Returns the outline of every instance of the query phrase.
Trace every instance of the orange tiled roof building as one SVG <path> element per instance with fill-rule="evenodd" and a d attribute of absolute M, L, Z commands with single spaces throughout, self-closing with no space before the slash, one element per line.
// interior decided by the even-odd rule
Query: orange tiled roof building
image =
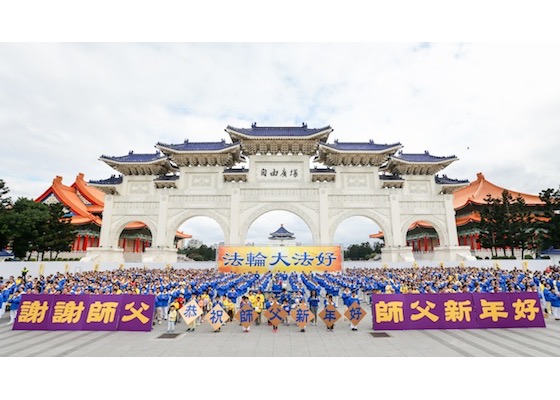
<path fill-rule="evenodd" d="M 88 247 L 95 247 L 99 245 L 100 226 L 101 228 L 105 192 L 89 185 L 85 182 L 83 173 L 79 173 L 72 185 L 68 186 L 62 183 L 63 178 L 59 175 L 54 178 L 51 186 L 34 201 L 47 204 L 56 203 L 62 203 L 67 214 L 71 218 L 71 222 L 76 228 L 76 237 L 72 246 L 72 253 L 78 253 L 85 252 Z M 142 253 L 151 243 L 151 233 L 142 222 L 132 222 L 127 225 L 123 231 L 119 241 L 119 246 L 129 253 Z M 193 236 L 177 231 L 176 240 L 188 239 Z"/>
<path fill-rule="evenodd" d="M 479 172 L 476 180 L 453 191 L 454 199 L 454 209 L 456 213 L 456 224 L 457 228 L 459 245 L 464 246 L 469 246 L 472 251 L 479 251 L 483 250 L 478 240 L 479 235 L 480 211 L 483 206 L 486 205 L 485 198 L 489 195 L 494 198 L 501 197 L 502 193 L 506 189 L 497 185 L 488 181 L 483 174 Z M 439 243 L 437 234 L 430 223 L 423 221 L 418 221 L 410 226 L 407 235 L 407 245 L 413 247 L 413 252 L 431 252 Z M 528 206 L 533 206 L 537 207 L 545 205 L 537 195 L 527 194 L 507 189 L 510 194 L 515 198 L 521 196 L 525 201 Z M 383 238 L 383 232 L 371 234 L 369 238 Z"/>

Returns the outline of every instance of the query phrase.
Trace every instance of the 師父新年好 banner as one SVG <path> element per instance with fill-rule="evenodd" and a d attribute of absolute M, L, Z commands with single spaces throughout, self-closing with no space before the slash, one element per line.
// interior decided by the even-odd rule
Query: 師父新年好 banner
<path fill-rule="evenodd" d="M 538 327 L 545 327 L 544 318 L 537 292 L 513 292 L 511 293 L 453 293 L 431 294 L 372 294 L 371 298 L 373 323 L 373 330 L 448 329 L 507 328 Z"/>
<path fill-rule="evenodd" d="M 336 272 L 342 270 L 342 256 L 340 246 L 220 246 L 218 253 L 217 261 L 219 271 L 240 273 L 251 272 L 290 272 L 294 271 L 305 272 Z"/>
<path fill-rule="evenodd" d="M 47 294 L 24 294 L 21 301 L 13 328 L 15 330 L 73 330 L 132 331 L 151 331 L 155 299 L 155 295 L 136 295 L 132 294 L 112 295 L 69 295 Z"/>

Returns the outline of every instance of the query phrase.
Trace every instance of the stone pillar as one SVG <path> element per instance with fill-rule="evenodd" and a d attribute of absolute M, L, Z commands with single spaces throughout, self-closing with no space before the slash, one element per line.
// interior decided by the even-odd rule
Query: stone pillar
<path fill-rule="evenodd" d="M 175 234 L 174 230 L 169 236 L 167 233 L 167 229 L 176 229 L 172 226 L 168 226 L 167 222 L 169 197 L 166 189 L 160 197 L 156 232 L 152 232 L 152 246 L 145 249 L 145 251 L 142 255 L 142 262 L 157 262 L 172 263 L 177 262 L 177 250 L 173 245 Z M 172 241 L 169 243 L 166 241 L 168 240 Z"/>
<path fill-rule="evenodd" d="M 414 261 L 412 250 L 412 247 L 406 245 L 406 237 L 402 235 L 401 228 L 401 215 L 398 195 L 393 194 L 389 196 L 390 202 L 391 224 L 391 236 L 392 240 L 388 242 L 387 235 L 384 236 L 385 245 L 382 251 L 382 262 L 391 262 L 406 261 L 410 262 Z"/>
<path fill-rule="evenodd" d="M 90 262 L 109 262 L 124 263 L 124 249 L 119 248 L 118 243 L 118 236 L 113 244 L 111 241 L 111 234 L 113 229 L 116 229 L 112 225 L 114 199 L 112 195 L 105 195 L 104 200 L 103 219 L 101 227 L 98 247 L 89 247 L 85 256 L 79 261 Z"/>
<path fill-rule="evenodd" d="M 243 245 L 246 243 L 241 243 L 240 232 L 240 191 L 239 187 L 234 187 L 231 192 L 230 201 L 230 225 L 229 238 L 224 236 L 225 245 Z"/>
<path fill-rule="evenodd" d="M 334 238 L 329 237 L 329 229 L 331 221 L 330 222 L 329 214 L 328 195 L 326 187 L 321 187 L 318 191 L 319 205 L 318 222 L 317 226 L 319 227 L 319 243 L 322 245 L 329 245 L 333 244 Z"/>

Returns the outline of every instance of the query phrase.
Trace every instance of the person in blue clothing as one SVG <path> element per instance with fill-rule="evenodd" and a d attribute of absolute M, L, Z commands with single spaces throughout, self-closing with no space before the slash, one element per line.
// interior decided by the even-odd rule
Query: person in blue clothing
<path fill-rule="evenodd" d="M 328 294 L 325 299 L 324 302 L 324 306 L 325 308 L 330 305 L 335 306 L 333 307 L 337 308 L 337 304 L 334 302 L 332 294 Z M 332 332 L 333 332 L 334 326 L 334 324 L 332 324 L 330 328 L 328 326 L 327 331 Z"/>
<path fill-rule="evenodd" d="M 156 314 L 155 318 L 156 318 L 158 324 L 161 324 L 165 316 L 165 308 L 167 304 L 164 294 L 161 292 L 159 288 L 158 288 L 155 295 L 155 304 Z"/>
<path fill-rule="evenodd" d="M 2 318 L 5 312 L 5 307 L 9 296 L 9 292 L 6 286 L 7 285 L 3 283 L 1 284 L 0 285 L 0 319 Z"/>
<path fill-rule="evenodd" d="M 309 304 L 309 308 L 311 312 L 314 316 L 314 321 L 313 319 L 312 325 L 317 326 L 318 314 L 318 308 L 320 300 L 318 295 L 316 291 L 312 290 L 309 297 L 308 298 L 307 303 Z"/>
<path fill-rule="evenodd" d="M 555 286 L 552 286 L 550 290 L 549 297 L 551 305 L 552 316 L 558 321 L 559 319 L 560 321 L 560 296 Z"/>
<path fill-rule="evenodd" d="M 289 326 L 289 314 L 291 310 L 291 306 L 287 297 L 282 301 L 282 306 L 283 310 L 287 313 L 286 317 L 284 320 L 284 324 L 287 326 Z"/>
<path fill-rule="evenodd" d="M 21 301 L 21 297 L 23 293 L 23 288 L 20 288 L 17 292 L 13 292 L 15 293 L 8 299 L 8 304 L 10 304 L 10 320 L 7 325 L 12 325 L 15 321 L 17 316 L 17 312 Z"/>
<path fill-rule="evenodd" d="M 230 290 L 227 292 L 227 296 L 234 305 L 236 304 L 238 296 L 238 292 L 236 290 L 234 286 L 232 286 Z"/>
<path fill-rule="evenodd" d="M 357 298 L 357 293 L 354 291 L 348 299 L 347 302 L 348 305 L 347 306 L 348 308 L 352 307 L 353 304 L 356 303 L 359 305 L 360 305 L 360 301 L 358 297 Z M 350 323 L 350 326 L 353 332 L 354 331 L 358 331 L 357 326 L 353 325 L 351 321 Z"/>

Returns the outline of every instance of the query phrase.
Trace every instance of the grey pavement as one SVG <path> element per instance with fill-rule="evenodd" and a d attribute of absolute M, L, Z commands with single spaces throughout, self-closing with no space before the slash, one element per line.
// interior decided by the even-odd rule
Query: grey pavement
<path fill-rule="evenodd" d="M 228 323 L 216 334 L 208 323 L 203 323 L 193 332 L 186 332 L 186 325 L 182 322 L 177 325 L 174 338 L 162 338 L 168 324 L 155 325 L 151 332 L 48 331 L 13 331 L 11 326 L 6 325 L 9 319 L 5 314 L 0 321 L 0 357 L 7 357 L 556 357 L 560 356 L 560 322 L 550 318 L 546 319 L 546 328 L 394 331 L 384 331 L 388 337 L 374 337 L 371 320 L 369 305 L 363 305 L 369 315 L 361 321 L 358 331 L 351 331 L 348 322 L 338 321 L 333 332 L 328 332 L 321 320 L 317 326 L 308 326 L 304 334 L 293 323 L 288 326 L 281 325 L 276 334 L 266 323 L 259 326 L 253 325 L 249 333 L 244 333 L 237 322 Z"/>

